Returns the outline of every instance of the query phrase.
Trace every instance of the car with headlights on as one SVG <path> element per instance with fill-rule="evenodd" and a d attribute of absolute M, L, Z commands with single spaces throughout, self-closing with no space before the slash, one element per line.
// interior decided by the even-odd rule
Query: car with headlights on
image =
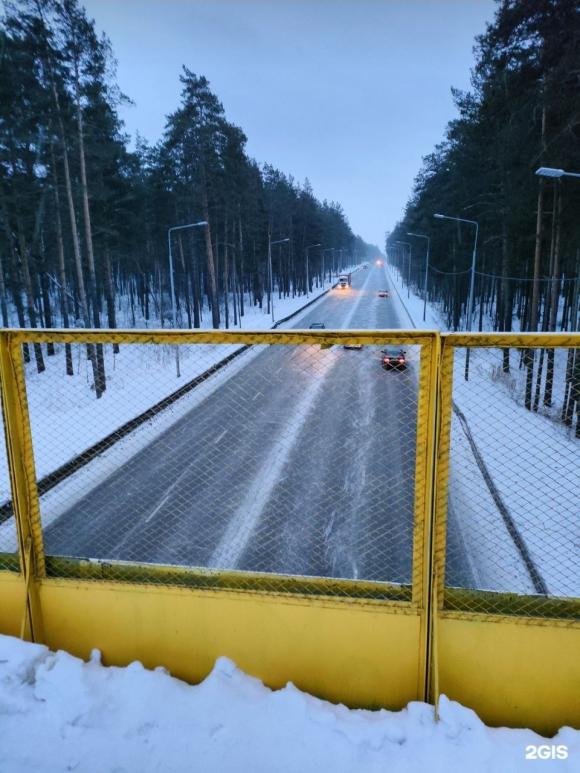
<path fill-rule="evenodd" d="M 386 370 L 393 369 L 402 370 L 406 369 L 407 365 L 405 351 L 401 349 L 393 347 L 389 347 L 381 351 L 381 357 L 382 367 Z"/>

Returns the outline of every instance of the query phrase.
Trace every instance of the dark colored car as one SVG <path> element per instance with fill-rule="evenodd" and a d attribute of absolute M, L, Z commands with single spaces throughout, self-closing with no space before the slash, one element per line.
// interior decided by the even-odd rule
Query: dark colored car
<path fill-rule="evenodd" d="M 378 291 L 378 297 L 383 297 L 387 298 L 390 297 L 390 292 L 386 289 L 382 289 Z"/>
<path fill-rule="evenodd" d="M 364 346 L 361 344 L 357 344 L 352 343 L 348 344 L 344 344 L 343 347 L 345 349 L 361 350 Z"/>
<path fill-rule="evenodd" d="M 314 330 L 321 329 L 325 329 L 325 324 L 320 322 L 313 322 L 309 327 L 309 329 Z"/>
<path fill-rule="evenodd" d="M 406 368 L 406 360 L 405 351 L 393 347 L 389 347 L 381 351 L 381 358 L 383 369 L 399 369 L 401 370 Z"/>

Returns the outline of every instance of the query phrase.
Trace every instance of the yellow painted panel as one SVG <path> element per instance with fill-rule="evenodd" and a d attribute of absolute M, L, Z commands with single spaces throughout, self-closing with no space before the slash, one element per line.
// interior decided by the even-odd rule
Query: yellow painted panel
<path fill-rule="evenodd" d="M 580 334 L 576 332 L 546 333 L 524 332 L 526 333 L 443 333 L 442 337 L 446 344 L 455 347 L 539 347 L 560 347 L 567 348 L 580 346 Z"/>
<path fill-rule="evenodd" d="M 258 677 L 271 687 L 281 687 L 288 681 L 320 697 L 354 706 L 402 708 L 408 701 L 421 698 L 419 637 L 421 620 L 416 613 L 406 614 L 375 602 L 367 605 L 346 600 L 336 601 L 292 598 L 251 593 L 196 591 L 189 589 L 51 580 L 43 580 L 40 585 L 46 643 L 52 648 L 62 648 L 86 659 L 93 648 L 102 650 L 105 663 L 123 665 L 137 659 L 148 667 L 163 665 L 174 675 L 190 682 L 198 682 L 208 674 L 219 655 L 231 657 L 246 672 Z"/>
<path fill-rule="evenodd" d="M 25 599 L 25 590 L 24 581 L 21 575 L 11 572 L 2 571 L 0 574 L 0 633 L 8 635 L 19 636 L 24 611 Z"/>
<path fill-rule="evenodd" d="M 455 619 L 442 613 L 437 624 L 439 679 L 441 693 L 474 709 L 486 723 L 495 726 L 530 727 L 544 734 L 553 734 L 562 724 L 580 728 L 580 626 L 572 624 L 568 627 L 539 625 L 530 620 L 508 622 L 504 617 L 500 622 L 478 619 L 476 614 L 470 619 Z"/>
<path fill-rule="evenodd" d="M 389 340 L 409 344 L 426 344 L 437 336 L 437 332 L 398 329 L 368 330 L 271 330 L 245 331 L 229 330 L 225 331 L 197 330 L 160 330 L 80 329 L 74 330 L 18 329 L 12 328 L 8 331 L 0 331 L 0 337 L 18 343 L 29 342 L 84 343 L 163 344 L 192 344 L 299 345 L 357 343 L 368 345 L 375 344 L 383 344 Z"/>

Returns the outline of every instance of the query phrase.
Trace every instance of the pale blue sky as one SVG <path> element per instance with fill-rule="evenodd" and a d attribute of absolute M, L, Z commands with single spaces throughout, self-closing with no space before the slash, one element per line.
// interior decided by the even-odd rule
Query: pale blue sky
<path fill-rule="evenodd" d="M 137 130 L 153 143 L 162 135 L 165 115 L 175 109 L 179 100 L 179 74 L 182 64 L 207 78 L 223 103 L 229 120 L 241 126 L 248 137 L 248 153 L 260 162 L 268 161 L 301 181 L 308 176 L 317 197 L 340 201 L 355 232 L 382 247 L 385 233 L 401 215 L 423 156 L 442 138 L 446 122 L 455 115 L 449 87 L 468 88 L 474 38 L 494 16 L 495 2 L 486 0 L 84 0 L 88 13 L 111 39 L 118 62 L 118 84 L 136 103 L 120 111 L 131 135 Z"/>

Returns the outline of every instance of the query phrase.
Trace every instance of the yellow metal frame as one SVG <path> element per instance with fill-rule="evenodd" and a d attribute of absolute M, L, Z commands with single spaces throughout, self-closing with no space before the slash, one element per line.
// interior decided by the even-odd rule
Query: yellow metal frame
<path fill-rule="evenodd" d="M 423 589 L 425 555 L 429 552 L 431 499 L 430 456 L 432 452 L 438 334 L 413 331 L 212 331 L 10 330 L 11 345 L 17 350 L 23 343 L 99 343 L 140 344 L 319 345 L 324 348 L 343 344 L 384 345 L 390 342 L 421 346 L 417 414 L 417 443 L 412 585 L 215 571 L 111 562 L 95 563 L 43 555 L 41 543 L 37 549 L 43 560 L 43 571 L 30 576 L 46 622 L 42 637 L 32 630 L 34 638 L 86 657 L 95 645 L 103 651 L 107 662 L 126 662 L 122 658 L 138 658 L 148 665 L 164 664 L 176 674 L 195 681 L 204 677 L 217 656 L 226 654 L 274 687 L 289 679 L 317 694 L 354 705 L 402 707 L 410 700 L 425 699 L 428 599 Z M 205 618 L 205 630 L 187 625 L 182 640 L 159 641 L 165 618 L 197 620 L 202 608 L 215 609 L 215 615 Z M 268 657 L 256 637 L 256 630 L 278 650 L 289 649 L 273 670 L 267 667 Z M 25 406 L 25 383 L 9 384 L 9 389 L 22 398 L 23 409 L 20 420 L 30 434 Z M 138 608 L 140 638 L 136 641 L 127 626 Z M 34 481 L 32 445 L 24 450 L 25 465 Z M 365 640 L 365 658 L 359 658 L 360 639 Z M 253 610 L 254 625 L 247 627 L 248 610 Z M 196 667 L 192 668 L 191 652 L 196 652 Z M 7 629 L 0 610 L 0 629 Z M 111 607 L 124 610 L 111 616 Z M 38 511 L 36 491 L 33 506 Z M 222 618 L 233 625 L 223 626 Z M 161 598 L 163 609 L 156 606 Z"/>
<path fill-rule="evenodd" d="M 480 621 L 486 617 L 512 621 L 519 615 L 523 624 L 543 624 L 543 618 L 549 616 L 551 610 L 556 610 L 552 620 L 558 620 L 559 625 L 574 625 L 580 616 L 580 599 L 573 598 L 544 600 L 540 603 L 536 597 L 504 593 L 491 593 L 483 591 L 466 591 L 445 587 L 445 572 L 448 488 L 451 442 L 451 428 L 453 401 L 453 378 L 455 351 L 459 348 L 580 348 L 580 333 L 472 333 L 449 333 L 442 335 L 442 349 L 440 369 L 440 384 L 438 440 L 438 450 L 435 469 L 435 513 L 433 529 L 435 590 L 434 603 L 438 613 L 451 609 L 455 618 L 476 619 Z M 477 598 L 478 612 L 472 611 Z"/>
<path fill-rule="evenodd" d="M 8 331 L 0 330 L 0 335 L 9 335 L 14 342 L 21 344 L 25 343 L 130 344 L 165 344 L 262 345 L 299 345 L 359 343 L 365 345 L 381 345 L 394 340 L 404 344 L 426 344 L 437 337 L 437 333 L 431 331 L 403 330 L 398 329 L 377 331 L 369 330 L 308 330 L 276 331 L 269 330 L 247 331 L 230 330 L 226 331 L 155 330 L 83 329 L 32 329 L 13 328 Z"/>
<path fill-rule="evenodd" d="M 220 331 L 0 330 L 0 376 L 3 413 L 18 541 L 18 558 L 0 574 L 0 630 L 66 649 L 85 658 L 96 645 L 104 651 L 106 663 L 125 663 L 138 656 L 147 666 L 164 664 L 178 676 L 196 681 L 206 675 L 217 655 L 226 654 L 275 688 L 289 679 L 313 693 L 354 706 L 400 707 L 410 700 L 430 697 L 436 703 L 441 691 L 472 706 L 491 724 L 525 724 L 549 733 L 563 723 L 580 725 L 577 695 L 580 688 L 580 599 L 546 599 L 445 588 L 446 525 L 455 348 L 567 348 L 580 346 L 580 334 L 441 334 L 430 331 Z M 412 582 L 411 586 L 137 565 L 120 562 L 92 563 L 44 555 L 21 347 L 23 343 L 62 343 L 290 345 L 385 344 L 393 341 L 421 347 L 418 388 Z M 551 663 L 546 679 L 542 674 L 542 664 Z"/>
<path fill-rule="evenodd" d="M 580 346 L 580 333 L 466 334 L 443 334 L 440 373 L 438 444 L 435 466 L 435 499 L 433 534 L 433 558 L 432 697 L 436 702 L 441 693 L 475 708 L 484 721 L 496 725 L 527 726 L 550 735 L 566 724 L 580 728 L 580 657 L 580 598 L 550 599 L 514 594 L 469 590 L 446 587 L 445 578 L 448 481 L 450 460 L 454 357 L 456 348 L 576 348 Z"/>
<path fill-rule="evenodd" d="M 43 640 L 43 627 L 41 607 L 39 601 L 37 582 L 45 573 L 42 529 L 36 483 L 30 424 L 27 405 L 22 352 L 19 344 L 8 332 L 0 335 L 0 379 L 7 453 L 16 526 L 21 573 L 24 583 L 20 637 L 34 641 Z"/>
<path fill-rule="evenodd" d="M 419 374 L 416 437 L 415 492 L 413 566 L 413 602 L 421 612 L 420 670 L 418 679 L 424 685 L 423 689 L 426 699 L 429 695 L 430 665 L 430 593 L 433 486 L 433 460 L 436 438 L 435 428 L 437 405 L 437 388 L 440 351 L 440 339 L 436 335 L 429 344 L 422 346 Z"/>
<path fill-rule="evenodd" d="M 446 333 L 441 335 L 448 345 L 457 348 L 465 347 L 474 348 L 576 348 L 580 346 L 580 333 L 575 332 L 571 333 L 565 332 L 561 333 Z"/>
<path fill-rule="evenodd" d="M 395 341 L 401 345 L 421 345 L 418 392 L 413 553 L 412 560 L 412 597 L 404 587 L 381 583 L 350 581 L 330 581 L 307 578 L 289 578 L 272 574 L 252 576 L 245 573 L 233 583 L 234 573 L 222 573 L 218 586 L 235 588 L 247 583 L 249 588 L 269 592 L 272 586 L 282 590 L 286 586 L 296 593 L 311 594 L 313 588 L 322 594 L 331 593 L 356 598 L 383 598 L 407 605 L 412 604 L 415 611 L 425 617 L 428 609 L 428 597 L 424 591 L 425 562 L 430 550 L 431 518 L 433 429 L 436 406 L 436 384 L 439 338 L 436 332 L 392 330 L 372 331 L 367 330 L 217 331 L 158 330 L 152 331 L 120 330 L 116 329 L 82 330 L 59 329 L 53 330 L 10 329 L 9 333 L 13 348 L 28 343 L 124 344 L 179 345 L 218 344 L 247 346 L 260 345 L 319 345 L 323 348 L 342 344 L 384 345 Z M 188 573 L 188 584 L 196 574 L 198 583 L 207 583 L 208 572 L 193 570 Z M 67 573 L 81 577 L 88 570 L 78 561 L 76 569 L 70 561 Z M 154 573 L 159 578 L 158 569 L 141 567 L 137 571 L 148 582 Z M 35 481 L 32 445 L 26 456 L 26 466 Z M 176 577 L 183 574 L 164 569 L 166 581 L 178 582 Z M 422 628 L 422 649 L 427 647 L 427 627 L 425 623 Z M 20 394 L 26 407 L 26 388 L 22 379 Z M 38 512 L 38 497 L 34 486 L 34 507 Z M 39 545 L 39 560 L 44 561 L 44 554 Z M 52 559 L 53 573 L 60 564 Z M 119 576 L 128 569 L 115 569 Z M 25 422 L 30 433 L 26 411 Z"/>

